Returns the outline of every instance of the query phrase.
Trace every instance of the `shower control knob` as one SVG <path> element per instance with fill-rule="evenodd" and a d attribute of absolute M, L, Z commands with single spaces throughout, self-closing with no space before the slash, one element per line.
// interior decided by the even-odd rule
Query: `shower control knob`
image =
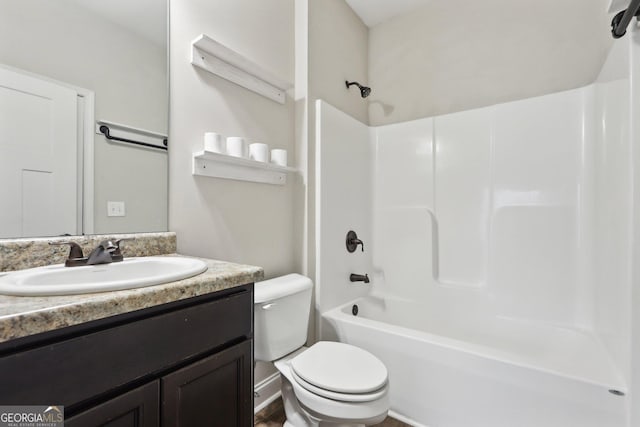
<path fill-rule="evenodd" d="M 358 239 L 357 235 L 354 231 L 350 230 L 347 234 L 346 239 L 346 247 L 348 252 L 352 254 L 356 250 L 358 245 L 362 246 L 361 247 L 362 253 L 364 250 L 364 245 L 362 240 Z"/>

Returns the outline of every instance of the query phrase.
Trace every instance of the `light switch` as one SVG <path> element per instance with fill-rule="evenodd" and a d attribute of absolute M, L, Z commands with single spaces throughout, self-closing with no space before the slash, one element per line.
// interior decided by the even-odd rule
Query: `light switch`
<path fill-rule="evenodd" d="M 108 201 L 107 204 L 107 216 L 112 217 L 118 217 L 125 216 L 125 203 L 122 201 Z"/>

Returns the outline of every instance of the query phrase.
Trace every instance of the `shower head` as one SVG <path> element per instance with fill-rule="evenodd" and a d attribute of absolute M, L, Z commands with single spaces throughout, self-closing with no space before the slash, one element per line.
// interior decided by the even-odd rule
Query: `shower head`
<path fill-rule="evenodd" d="M 353 82 L 345 81 L 345 82 L 347 89 L 352 85 L 356 85 L 360 90 L 362 99 L 363 98 L 365 98 L 369 96 L 371 92 L 371 88 L 362 85 L 357 82 Z"/>

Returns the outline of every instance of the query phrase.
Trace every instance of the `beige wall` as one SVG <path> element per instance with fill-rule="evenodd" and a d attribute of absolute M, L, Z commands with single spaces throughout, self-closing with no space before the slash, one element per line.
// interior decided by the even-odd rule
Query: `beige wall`
<path fill-rule="evenodd" d="M 0 62 L 95 92 L 95 120 L 106 120 L 163 133 L 167 131 L 167 61 L 165 48 L 144 39 L 136 34 L 76 5 L 61 1 L 37 0 L 0 0 Z M 161 151 L 136 148 L 126 145 L 107 143 L 103 136 L 95 135 L 94 233 L 149 231 L 167 231 L 167 154 Z M 125 201 L 127 217 L 106 217 L 107 200 Z"/>
<path fill-rule="evenodd" d="M 359 90 L 354 87 L 347 91 L 344 80 L 356 81 L 368 86 L 369 75 L 368 70 L 368 29 L 344 0 L 307 0 L 308 4 L 308 50 L 309 94 L 312 99 L 322 99 L 364 123 L 368 123 L 367 102 L 361 98 Z"/>
<path fill-rule="evenodd" d="M 612 41 L 607 12 L 608 0 L 479 0 L 430 1 L 426 7 L 375 26 L 370 30 L 369 53 L 369 78 L 373 90 L 369 114 L 371 125 L 378 125 L 399 122 L 463 110 L 580 87 L 595 80 Z"/>
<path fill-rule="evenodd" d="M 293 0 L 270 0 L 257 3 L 250 0 L 182 0 L 171 2 L 170 61 L 170 138 L 172 145 L 169 155 L 169 169 L 170 229 L 178 234 L 178 251 L 182 253 L 262 266 L 268 278 L 293 271 L 292 183 L 280 186 L 196 176 L 192 176 L 192 154 L 203 149 L 203 136 L 206 131 L 215 131 L 227 136 L 243 136 L 251 142 L 259 141 L 270 144 L 271 148 L 286 148 L 293 154 L 293 102 L 290 98 L 282 105 L 198 68 L 190 64 L 191 42 L 203 33 L 239 52 L 287 81 L 293 80 Z"/>
<path fill-rule="evenodd" d="M 190 64 L 191 41 L 204 33 L 251 59 L 282 79 L 294 83 L 294 0 L 177 0 L 170 2 L 170 133 L 171 149 L 169 153 L 169 229 L 178 233 L 178 253 L 262 266 L 267 278 L 299 271 L 294 260 L 294 213 L 293 196 L 300 189 L 298 176 L 289 176 L 287 185 L 281 186 L 204 177 L 192 175 L 192 153 L 203 149 L 203 134 L 207 131 L 215 131 L 227 136 L 243 136 L 254 142 L 258 141 L 270 144 L 271 148 L 289 149 L 289 158 L 294 160 L 294 103 L 291 97 L 282 105 L 195 67 Z M 255 375 L 256 384 L 274 371 L 268 365 L 258 364 Z"/>

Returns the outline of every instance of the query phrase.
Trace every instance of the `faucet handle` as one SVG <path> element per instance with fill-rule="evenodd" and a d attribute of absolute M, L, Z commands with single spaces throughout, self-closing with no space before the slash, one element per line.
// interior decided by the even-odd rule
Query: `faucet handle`
<path fill-rule="evenodd" d="M 123 260 L 124 259 L 120 246 L 121 242 L 129 240 L 133 240 L 133 238 L 122 238 L 115 241 L 115 250 L 113 251 L 111 255 L 112 255 L 113 262 L 118 262 Z"/>
<path fill-rule="evenodd" d="M 121 238 L 115 241 L 115 244 L 119 250 L 120 242 L 124 241 L 133 240 L 135 240 L 134 239 L 130 237 L 131 238 Z"/>
<path fill-rule="evenodd" d="M 53 242 L 49 242 L 49 245 L 53 246 L 58 245 L 66 245 L 70 246 L 70 252 L 68 258 L 69 259 L 80 259 L 84 257 L 82 249 L 77 243 L 70 241 L 55 241 Z"/>
<path fill-rule="evenodd" d="M 346 240 L 346 247 L 348 252 L 352 253 L 356 250 L 358 245 L 361 245 L 361 249 L 363 253 L 364 251 L 364 245 L 363 241 L 359 239 L 355 231 L 351 230 L 347 233 Z"/>

